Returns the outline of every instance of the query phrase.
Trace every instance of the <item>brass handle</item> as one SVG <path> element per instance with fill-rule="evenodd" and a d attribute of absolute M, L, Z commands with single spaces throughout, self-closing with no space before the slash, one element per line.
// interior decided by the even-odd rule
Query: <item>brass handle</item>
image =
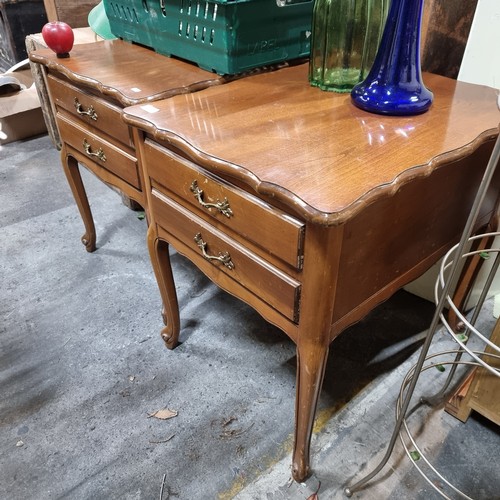
<path fill-rule="evenodd" d="M 235 267 L 228 252 L 222 253 L 220 252 L 218 256 L 209 255 L 206 250 L 207 244 L 202 238 L 201 233 L 197 233 L 194 238 L 194 240 L 202 252 L 203 257 L 207 260 L 211 261 L 215 260 L 220 262 L 226 267 L 231 270 Z"/>
<path fill-rule="evenodd" d="M 79 101 L 75 96 L 74 101 L 74 105 L 76 110 L 79 115 L 89 116 L 92 120 L 97 121 L 98 117 L 98 116 L 92 105 L 86 110 L 84 109 L 82 105 Z"/>
<path fill-rule="evenodd" d="M 90 144 L 88 143 L 86 139 L 84 139 L 83 142 L 83 147 L 87 155 L 96 157 L 103 162 L 106 162 L 106 157 L 104 152 L 101 147 L 97 152 L 93 152 L 92 153 Z"/>
<path fill-rule="evenodd" d="M 215 203 L 210 203 L 204 202 L 203 197 L 203 191 L 199 187 L 196 180 L 193 180 L 191 184 L 190 189 L 201 206 L 207 209 L 214 208 L 227 217 L 230 218 L 233 214 L 228 201 L 226 197 L 223 201 L 218 201 Z"/>

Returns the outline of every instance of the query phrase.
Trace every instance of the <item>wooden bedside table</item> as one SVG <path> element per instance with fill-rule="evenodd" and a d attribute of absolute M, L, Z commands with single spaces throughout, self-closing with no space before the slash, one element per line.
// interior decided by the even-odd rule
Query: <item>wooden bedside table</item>
<path fill-rule="evenodd" d="M 169 347 L 175 347 L 179 333 L 179 313 L 167 248 L 171 244 L 222 288 L 245 301 L 297 343 L 296 419 L 293 476 L 300 481 L 308 475 L 310 438 L 329 347 L 335 337 L 437 261 L 459 239 L 498 132 L 499 115 L 495 90 L 425 74 L 426 83 L 435 93 L 435 103 L 426 114 L 410 117 L 387 117 L 368 114 L 352 106 L 348 95 L 323 92 L 308 85 L 306 64 L 248 78 L 186 96 L 155 102 L 151 108 L 136 106 L 125 109 L 122 119 L 134 128 L 150 212 L 148 245 L 164 303 L 166 326 L 161 334 Z M 497 175 L 480 218 L 480 226 L 487 226 L 493 216 L 500 180 Z"/>
<path fill-rule="evenodd" d="M 148 49 L 119 40 L 74 45 L 69 58 L 59 58 L 49 49 L 41 49 L 30 53 L 30 61 L 45 66 L 47 73 L 46 78 L 62 145 L 61 156 L 63 167 L 85 226 L 85 233 L 81 239 L 88 252 L 96 249 L 96 234 L 93 218 L 78 167 L 79 163 L 85 166 L 104 182 L 116 188 L 147 210 L 146 196 L 143 191 L 144 182 L 137 162 L 134 142 L 128 126 L 121 119 L 122 107 L 137 104 L 146 105 L 152 101 L 199 90 L 223 82 L 222 78 L 192 65 L 160 55 Z"/>

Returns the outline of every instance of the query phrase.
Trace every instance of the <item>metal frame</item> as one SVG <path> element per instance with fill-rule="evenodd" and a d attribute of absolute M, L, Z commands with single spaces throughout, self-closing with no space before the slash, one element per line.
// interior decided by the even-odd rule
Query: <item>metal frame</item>
<path fill-rule="evenodd" d="M 417 362 L 404 379 L 397 402 L 396 423 L 386 453 L 374 470 L 351 486 L 347 486 L 344 490 L 347 497 L 351 497 L 353 493 L 361 489 L 384 468 L 390 457 L 399 435 L 407 453 L 411 457 L 402 435 L 402 428 L 418 450 L 415 442 L 409 431 L 406 421 L 407 416 L 411 413 L 408 409 L 421 372 L 437 365 L 433 363 L 425 365 L 427 360 L 444 353 L 428 354 L 434 336 L 441 322 L 454 341 L 458 343 L 460 348 L 455 351 L 447 351 L 455 354 L 455 360 L 439 364 L 451 364 L 452 368 L 443 388 L 435 395 L 421 400 L 421 402 L 432 404 L 441 401 L 454 375 L 459 364 L 481 366 L 500 378 L 500 369 L 490 366 L 488 362 L 489 357 L 500 358 L 500 348 L 491 342 L 474 327 L 495 274 L 500 264 L 500 249 L 481 250 L 480 252 L 496 253 L 495 261 L 470 320 L 466 318 L 453 302 L 451 295 L 452 285 L 461 272 L 462 259 L 473 255 L 479 252 L 471 252 L 467 250 L 471 242 L 476 239 L 499 235 L 500 233 L 490 233 L 483 235 L 471 236 L 488 189 L 500 159 L 500 135 L 497 139 L 481 182 L 459 243 L 448 252 L 443 260 L 435 288 L 436 309 Z M 443 312 L 447 304 L 463 322 L 466 328 L 464 333 L 456 335 L 450 326 Z M 466 344 L 472 335 L 491 348 L 498 352 L 498 355 L 487 355 L 482 351 L 470 350 Z M 464 498 L 471 498 L 454 487 L 437 472 L 424 457 L 424 461 L 447 485 Z M 445 498 L 449 498 L 444 492 L 435 486 L 413 459 L 413 463 L 428 482 Z M 473 361 L 461 361 L 464 353 L 471 357 Z M 418 455 L 423 456 L 420 450 Z"/>

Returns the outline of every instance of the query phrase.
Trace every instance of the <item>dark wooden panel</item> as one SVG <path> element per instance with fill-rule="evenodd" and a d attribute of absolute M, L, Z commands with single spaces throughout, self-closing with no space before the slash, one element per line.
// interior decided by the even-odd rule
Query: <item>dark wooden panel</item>
<path fill-rule="evenodd" d="M 44 2 L 48 17 L 50 21 L 63 21 L 69 24 L 73 28 L 88 26 L 88 14 L 93 7 L 99 3 L 99 0 L 44 0 Z"/>
<path fill-rule="evenodd" d="M 25 41 L 26 36 L 35 33 L 40 32 L 43 25 L 47 22 L 47 18 L 42 0 L 19 0 L 15 1 L 7 0 L 0 0 L 0 73 L 27 57 Z"/>
<path fill-rule="evenodd" d="M 428 0 L 424 8 L 422 32 L 422 70 L 453 78 L 457 78 L 469 35 L 471 26 L 478 0 Z"/>

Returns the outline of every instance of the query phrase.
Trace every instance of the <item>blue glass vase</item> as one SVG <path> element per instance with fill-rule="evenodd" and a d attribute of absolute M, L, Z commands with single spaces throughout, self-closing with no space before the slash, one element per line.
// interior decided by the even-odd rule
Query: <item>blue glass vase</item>
<path fill-rule="evenodd" d="M 420 35 L 423 5 L 423 0 L 392 0 L 380 45 L 375 60 L 369 73 L 365 80 L 354 87 L 351 92 L 351 100 L 357 107 L 370 112 L 391 115 L 410 115 L 423 113 L 429 109 L 433 100 L 433 94 L 425 86 L 422 81 L 420 61 Z"/>

